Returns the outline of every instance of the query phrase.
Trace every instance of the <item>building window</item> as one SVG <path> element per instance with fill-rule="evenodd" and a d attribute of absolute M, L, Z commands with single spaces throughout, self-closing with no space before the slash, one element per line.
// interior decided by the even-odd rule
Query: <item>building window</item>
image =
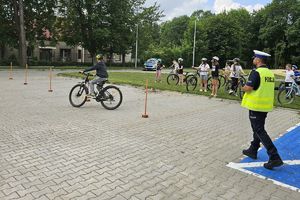
<path fill-rule="evenodd" d="M 43 61 L 51 62 L 52 60 L 52 49 L 40 49 L 40 60 Z"/>
<path fill-rule="evenodd" d="M 78 50 L 78 54 L 77 58 L 80 59 L 82 59 L 82 50 Z"/>
<path fill-rule="evenodd" d="M 122 60 L 122 55 L 118 54 L 113 57 L 116 59 L 113 59 L 117 62 L 123 61 Z"/>
<path fill-rule="evenodd" d="M 67 61 L 71 61 L 71 49 L 60 49 L 60 60 L 63 62 Z"/>

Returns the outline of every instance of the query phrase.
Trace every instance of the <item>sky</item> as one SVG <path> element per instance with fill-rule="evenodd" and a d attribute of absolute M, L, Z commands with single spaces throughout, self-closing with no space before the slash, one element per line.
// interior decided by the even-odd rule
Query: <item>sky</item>
<path fill-rule="evenodd" d="M 193 11 L 202 9 L 203 10 L 210 10 L 215 13 L 219 13 L 225 10 L 240 8 L 242 7 L 247 9 L 249 11 L 258 10 L 266 5 L 273 0 L 146 0 L 145 6 L 153 5 L 156 1 L 160 5 L 160 9 L 163 11 L 165 16 L 162 21 L 170 20 L 175 17 L 183 15 L 187 15 L 190 16 L 193 12 Z"/>

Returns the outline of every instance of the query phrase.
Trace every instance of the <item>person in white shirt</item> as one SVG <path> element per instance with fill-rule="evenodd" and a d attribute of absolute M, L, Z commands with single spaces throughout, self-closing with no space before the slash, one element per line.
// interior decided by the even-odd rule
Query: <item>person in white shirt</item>
<path fill-rule="evenodd" d="M 229 94 L 231 94 L 236 93 L 238 85 L 238 82 L 241 77 L 240 76 L 241 74 L 245 74 L 243 70 L 241 65 L 240 64 L 240 60 L 239 58 L 235 58 L 233 59 L 234 63 L 231 67 L 230 70 L 231 71 L 230 76 L 232 82 L 231 87 L 231 91 L 230 89 Z"/>
<path fill-rule="evenodd" d="M 225 67 L 223 68 L 224 72 L 224 75 L 226 82 L 229 80 L 229 77 L 231 73 L 231 61 L 227 61 Z"/>
<path fill-rule="evenodd" d="M 192 68 L 197 69 L 201 80 L 200 85 L 200 92 L 205 91 L 203 92 L 207 92 L 207 87 L 208 73 L 210 69 L 209 63 L 208 65 L 207 63 L 207 58 L 202 58 L 202 62 L 199 67 L 194 67 Z"/>
<path fill-rule="evenodd" d="M 285 74 L 286 72 L 285 81 L 285 86 L 286 88 L 291 86 L 292 82 L 294 81 L 294 77 L 295 75 L 293 69 L 292 71 L 292 66 L 291 64 L 287 64 L 286 67 Z"/>
<path fill-rule="evenodd" d="M 179 65 L 177 61 L 175 60 L 173 60 L 172 63 L 173 64 L 169 67 L 174 69 L 172 69 L 172 73 L 178 74 L 176 73 L 178 73 Z"/>

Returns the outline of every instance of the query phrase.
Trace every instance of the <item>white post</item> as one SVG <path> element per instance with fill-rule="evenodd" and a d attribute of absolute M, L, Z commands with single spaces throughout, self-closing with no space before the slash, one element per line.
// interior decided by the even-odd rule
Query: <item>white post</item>
<path fill-rule="evenodd" d="M 137 64 L 138 50 L 138 25 L 137 23 L 136 37 L 136 46 L 135 59 L 135 68 L 137 68 Z"/>
<path fill-rule="evenodd" d="M 196 38 L 196 19 L 195 21 L 194 34 L 194 38 L 193 51 L 193 66 L 195 66 L 195 52 Z"/>
<path fill-rule="evenodd" d="M 86 62 L 85 61 L 85 56 L 84 58 L 85 53 L 84 52 L 84 48 L 82 46 L 82 63 Z"/>

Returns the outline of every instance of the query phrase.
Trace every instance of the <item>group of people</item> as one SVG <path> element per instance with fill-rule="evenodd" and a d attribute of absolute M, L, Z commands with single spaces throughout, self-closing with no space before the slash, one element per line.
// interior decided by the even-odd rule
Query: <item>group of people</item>
<path fill-rule="evenodd" d="M 193 66 L 192 68 L 198 71 L 200 79 L 200 92 L 207 92 L 208 78 L 210 73 L 212 77 L 212 91 L 211 96 L 216 97 L 218 89 L 219 81 L 219 76 L 221 68 L 220 68 L 219 59 L 217 56 L 214 56 L 211 61 L 211 67 L 208 63 L 208 58 L 201 58 L 201 64 L 197 67 Z M 240 63 L 240 58 L 235 58 L 231 61 L 227 61 L 225 68 L 222 68 L 224 70 L 224 74 L 226 81 L 230 79 L 232 80 L 231 88 L 230 89 L 229 94 L 236 94 L 239 79 L 241 78 L 241 75 L 245 75 L 242 67 Z M 183 69 L 184 68 L 183 63 L 183 59 L 179 57 L 178 61 L 174 60 L 173 59 L 171 67 L 173 67 L 175 71 L 179 77 L 179 85 L 183 85 L 184 80 Z M 161 81 L 161 71 L 164 67 L 164 66 L 159 58 L 156 69 L 156 82 Z"/>
<path fill-rule="evenodd" d="M 210 66 L 207 61 L 208 61 L 207 58 L 203 58 L 201 59 L 201 63 L 199 67 L 195 67 L 193 66 L 192 68 L 197 70 L 199 74 L 201 80 L 200 83 L 200 92 L 205 91 L 203 92 L 207 92 L 207 82 L 209 73 L 211 70 L 212 82 L 212 91 L 211 96 L 212 96 L 216 97 L 217 95 L 219 81 L 219 69 L 220 71 L 219 58 L 216 56 L 214 56 L 211 61 L 211 68 Z"/>

